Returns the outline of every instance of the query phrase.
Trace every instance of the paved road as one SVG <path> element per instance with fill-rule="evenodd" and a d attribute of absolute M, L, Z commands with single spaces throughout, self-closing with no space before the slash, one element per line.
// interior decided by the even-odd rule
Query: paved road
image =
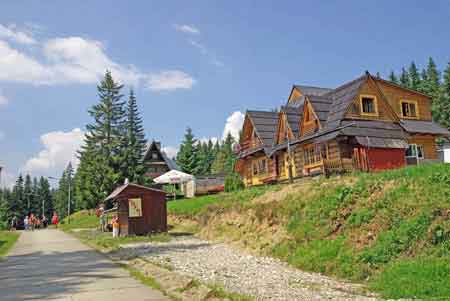
<path fill-rule="evenodd" d="M 25 300 L 93 300 L 97 301 L 104 300 L 124 300 L 128 301 L 141 300 L 169 300 L 163 294 L 144 285 L 130 276 L 128 272 L 113 263 L 105 257 L 81 243 L 76 239 L 59 230 L 45 230 L 23 233 L 5 261 L 0 261 L 0 301 Z"/>

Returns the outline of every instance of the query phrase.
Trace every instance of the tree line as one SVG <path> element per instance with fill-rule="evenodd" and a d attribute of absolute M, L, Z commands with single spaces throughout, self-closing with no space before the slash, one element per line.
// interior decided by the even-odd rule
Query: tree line
<path fill-rule="evenodd" d="M 54 201 L 54 190 L 51 189 L 48 179 L 44 177 L 36 178 L 37 177 L 32 178 L 28 173 L 25 178 L 20 174 L 14 185 L 11 189 L 7 188 L 0 189 L 0 228 L 7 228 L 9 223 L 14 216 L 18 220 L 23 220 L 26 215 L 33 213 L 40 218 L 44 213 L 49 218 L 56 208 L 60 205 Z"/>
<path fill-rule="evenodd" d="M 214 143 L 212 139 L 205 141 L 196 140 L 191 128 L 187 128 L 184 138 L 179 147 L 179 150 L 176 157 L 177 164 L 182 171 L 196 176 L 221 175 L 227 175 L 233 172 L 236 156 L 233 149 L 236 142 L 233 136 L 229 132 L 223 141 L 216 139 Z"/>
<path fill-rule="evenodd" d="M 432 101 L 432 112 L 434 121 L 449 129 L 450 129 L 450 61 L 441 73 L 434 61 L 431 57 L 428 60 L 427 66 L 421 70 L 417 67 L 414 61 L 407 67 L 403 67 L 398 75 L 392 71 L 389 73 L 389 81 L 410 89 L 423 93 L 431 97 Z"/>

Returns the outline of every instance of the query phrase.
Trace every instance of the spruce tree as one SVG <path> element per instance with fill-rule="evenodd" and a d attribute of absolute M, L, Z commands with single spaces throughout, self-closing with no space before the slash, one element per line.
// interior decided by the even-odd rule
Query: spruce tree
<path fill-rule="evenodd" d="M 396 84 L 400 83 L 398 81 L 398 79 L 393 71 L 391 71 L 389 75 L 389 81 L 391 81 L 391 82 Z"/>
<path fill-rule="evenodd" d="M 142 160 L 146 147 L 147 142 L 145 136 L 142 119 L 140 116 L 134 91 L 131 88 L 126 110 L 126 121 L 125 125 L 126 131 L 123 143 L 124 150 L 123 171 L 123 177 L 128 178 L 130 182 L 144 183 L 144 179 L 145 167 Z"/>
<path fill-rule="evenodd" d="M 421 84 L 421 81 L 419 73 L 414 61 L 412 61 L 410 66 L 408 72 L 410 80 L 410 84 L 409 88 L 413 89 L 414 90 L 418 90 Z"/>
<path fill-rule="evenodd" d="M 54 211 L 53 204 L 53 199 L 51 191 L 49 182 L 47 178 L 41 176 L 39 179 L 38 184 L 38 193 L 40 201 L 39 211 L 41 218 L 43 214 L 49 219 L 50 219 Z"/>
<path fill-rule="evenodd" d="M 444 126 L 450 130 L 450 61 L 444 71 L 443 78 L 443 82 L 441 88 L 441 92 L 439 96 L 437 105 L 436 106 L 439 113 L 436 119 L 442 126 Z"/>
<path fill-rule="evenodd" d="M 37 209 L 40 209 L 35 205 L 35 201 L 37 198 L 35 194 L 34 196 L 33 190 L 31 177 L 28 173 L 25 177 L 23 193 L 23 197 L 26 204 L 26 207 L 29 212 L 31 212 L 36 215 L 38 214 Z"/>
<path fill-rule="evenodd" d="M 400 85 L 406 88 L 409 88 L 410 86 L 410 80 L 409 75 L 405 68 L 402 68 L 402 70 L 399 81 Z"/>
<path fill-rule="evenodd" d="M 192 133 L 192 129 L 188 127 L 186 130 L 186 132 L 178 153 L 176 159 L 178 166 L 185 172 L 189 174 L 193 174 L 198 168 L 197 141 Z"/>
<path fill-rule="evenodd" d="M 434 61 L 430 56 L 428 63 L 426 72 L 427 74 L 427 81 L 425 85 L 425 93 L 432 98 L 432 110 L 433 116 L 436 121 L 440 119 L 439 115 L 440 115 L 439 107 L 440 79 L 440 74 Z"/>
<path fill-rule="evenodd" d="M 14 216 L 23 218 L 25 215 L 29 213 L 25 199 L 24 190 L 24 180 L 22 176 L 23 175 L 19 175 L 13 187 L 11 198 L 9 200 L 8 208 L 8 212 L 7 216 L 9 221 L 13 216 Z"/>
<path fill-rule="evenodd" d="M 124 181 L 123 166 L 123 161 L 126 156 L 124 155 L 123 138 L 126 132 L 124 103 L 121 92 L 122 86 L 115 82 L 112 77 L 109 70 L 102 81 L 97 87 L 100 102 L 92 107 L 88 113 L 93 117 L 94 121 L 86 126 L 87 130 L 82 148 L 79 153 L 80 161 L 79 171 L 81 174 L 77 181 L 77 189 L 81 194 L 79 198 L 89 198 L 82 201 L 85 206 L 94 207 L 101 201 L 120 183 Z"/>

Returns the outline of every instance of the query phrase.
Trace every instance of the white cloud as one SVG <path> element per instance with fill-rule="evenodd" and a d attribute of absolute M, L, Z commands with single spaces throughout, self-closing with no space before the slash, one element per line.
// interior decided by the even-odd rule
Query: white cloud
<path fill-rule="evenodd" d="M 154 91 L 167 91 L 179 89 L 191 89 L 196 82 L 197 81 L 188 74 L 178 70 L 166 70 L 168 71 L 163 71 L 159 73 L 149 75 L 147 84 L 147 88 Z"/>
<path fill-rule="evenodd" d="M 12 188 L 15 182 L 16 178 L 16 176 L 8 171 L 4 165 L 3 168 L 0 173 L 0 187 L 7 188 Z M 2 166 L 1 163 L 0 161 L 0 166 Z"/>
<path fill-rule="evenodd" d="M 242 112 L 238 111 L 235 111 L 227 118 L 222 137 L 224 140 L 229 132 L 236 140 L 237 141 L 239 141 L 239 133 L 242 128 L 245 116 Z"/>
<path fill-rule="evenodd" d="M 163 147 L 162 150 L 168 157 L 172 159 L 172 158 L 176 157 L 176 156 L 178 152 L 178 148 L 177 147 L 169 146 L 165 146 L 167 147 Z"/>
<path fill-rule="evenodd" d="M 84 138 L 84 132 L 78 128 L 76 128 L 68 132 L 59 131 L 51 132 L 41 135 L 40 140 L 44 147 L 37 155 L 29 159 L 25 164 L 23 168 L 23 172 L 38 172 L 55 171 L 59 172 L 65 168 L 70 161 L 75 168 L 78 165 L 79 161 L 76 155 L 76 151 L 80 149 Z"/>
<path fill-rule="evenodd" d="M 0 108 L 3 104 L 4 105 L 8 104 L 9 100 L 3 93 L 1 89 L 0 90 Z"/>
<path fill-rule="evenodd" d="M 113 61 L 106 55 L 104 46 L 98 41 L 84 39 L 80 37 L 70 37 L 66 38 L 58 38 L 47 41 L 44 45 L 44 52 L 49 61 L 52 63 L 52 68 L 54 72 L 58 77 L 70 82 L 89 83 L 96 83 L 103 75 L 106 70 L 110 70 L 114 76 L 123 82 L 136 85 L 143 76 L 134 66 L 123 66 Z"/>
<path fill-rule="evenodd" d="M 208 58 L 210 63 L 218 67 L 224 67 L 225 65 L 222 61 L 217 58 L 215 54 L 208 50 L 208 48 L 203 44 L 199 42 L 193 40 L 189 40 L 189 42 L 191 45 L 199 50 L 201 54 Z"/>
<path fill-rule="evenodd" d="M 192 25 L 190 25 L 182 24 L 184 25 L 174 24 L 174 27 L 177 31 L 189 34 L 193 34 L 197 35 L 200 34 L 200 30 Z"/>
<path fill-rule="evenodd" d="M 6 39 L 22 44 L 35 44 L 36 42 L 35 40 L 30 33 L 23 31 L 18 30 L 15 25 L 3 26 L 5 25 L 0 24 L 0 38 Z"/>
<path fill-rule="evenodd" d="M 114 78 L 124 83 L 136 86 L 143 82 L 151 90 L 157 91 L 162 90 L 191 89 L 195 81 L 191 76 L 181 70 L 166 70 L 159 72 L 143 72 L 134 66 L 120 64 L 111 59 L 106 53 L 104 45 L 100 41 L 86 39 L 79 37 L 68 37 L 66 38 L 55 38 L 42 43 L 42 52 L 44 59 L 39 60 L 10 46 L 6 41 L 0 40 L 0 81 L 27 83 L 38 85 L 70 84 L 74 83 L 83 84 L 95 84 L 103 77 L 106 70 L 110 70 Z"/>

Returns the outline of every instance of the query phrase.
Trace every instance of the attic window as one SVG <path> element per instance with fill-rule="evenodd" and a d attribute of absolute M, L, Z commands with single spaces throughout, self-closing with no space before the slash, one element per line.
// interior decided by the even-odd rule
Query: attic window
<path fill-rule="evenodd" d="M 158 159 L 158 155 L 155 151 L 153 154 L 152 152 L 152 159 Z"/>
<path fill-rule="evenodd" d="M 361 115 L 378 115 L 377 106 L 376 96 L 363 95 L 360 98 Z"/>
<path fill-rule="evenodd" d="M 402 100 L 401 103 L 401 111 L 402 117 L 409 118 L 416 118 L 418 117 L 417 110 L 417 103 L 414 101 L 410 101 Z"/>

